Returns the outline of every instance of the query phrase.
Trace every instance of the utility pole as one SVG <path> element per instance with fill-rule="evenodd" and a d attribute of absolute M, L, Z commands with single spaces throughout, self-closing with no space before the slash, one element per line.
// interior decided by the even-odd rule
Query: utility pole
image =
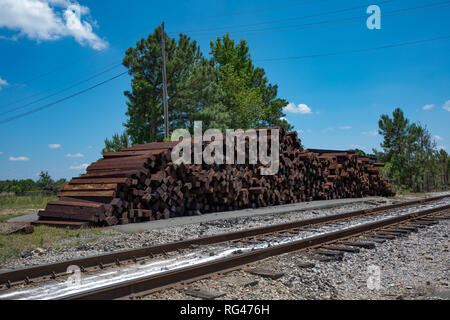
<path fill-rule="evenodd" d="M 165 36 L 164 25 L 164 21 L 163 21 L 161 26 L 162 34 L 161 39 L 162 57 L 163 71 L 162 69 L 163 83 L 163 95 L 164 111 L 165 133 L 165 139 L 169 138 L 169 130 L 168 111 L 167 90 L 166 66 L 165 51 Z"/>

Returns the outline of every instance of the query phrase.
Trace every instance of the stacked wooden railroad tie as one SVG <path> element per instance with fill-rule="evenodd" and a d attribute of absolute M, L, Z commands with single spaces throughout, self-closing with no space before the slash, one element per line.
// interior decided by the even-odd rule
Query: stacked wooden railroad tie
<path fill-rule="evenodd" d="M 58 195 L 60 200 L 50 202 L 45 210 L 39 212 L 39 220 L 36 224 L 77 226 L 96 225 L 101 226 L 162 219 L 173 217 L 292 203 L 322 199 L 330 199 L 367 196 L 372 195 L 393 195 L 392 188 L 378 170 L 384 164 L 378 164 L 372 159 L 341 151 L 315 150 L 303 150 L 296 132 L 290 132 L 280 129 L 280 153 L 278 174 L 263 177 L 259 171 L 264 166 L 260 164 L 248 164 L 248 149 L 249 139 L 245 140 L 246 144 L 245 158 L 247 164 L 207 164 L 177 165 L 171 162 L 171 152 L 178 142 L 136 145 L 118 152 L 105 153 L 103 158 L 87 167 L 87 173 L 70 181 Z M 271 146 L 270 130 L 260 129 L 256 133 L 268 132 L 268 146 Z M 236 145 L 232 155 L 237 156 L 238 150 Z M 203 150 L 210 142 L 202 142 Z"/>

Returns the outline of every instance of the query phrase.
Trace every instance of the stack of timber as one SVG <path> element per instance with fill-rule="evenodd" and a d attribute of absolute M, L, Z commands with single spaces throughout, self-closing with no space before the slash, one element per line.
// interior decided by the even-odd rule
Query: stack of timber
<path fill-rule="evenodd" d="M 248 151 L 249 139 L 245 140 L 246 145 L 245 152 L 246 164 L 173 164 L 171 158 L 171 152 L 178 142 L 144 144 L 126 148 L 119 152 L 109 152 L 104 154 L 103 158 L 89 166 L 86 173 L 72 180 L 60 190 L 59 200 L 49 202 L 45 210 L 38 212 L 39 220 L 35 224 L 78 227 L 91 225 L 104 226 L 170 218 L 174 217 L 269 206 L 316 200 L 372 196 L 390 196 L 395 193 L 378 169 L 384 165 L 372 159 L 347 152 L 328 150 L 303 150 L 296 132 L 290 132 L 280 129 L 279 142 L 279 169 L 276 175 L 261 176 L 262 164 L 248 164 Z M 267 133 L 267 142 L 270 150 L 272 136 L 269 129 L 259 129 L 256 134 Z M 238 151 L 236 145 L 232 153 L 235 159 Z M 211 142 L 202 142 L 203 149 Z"/>

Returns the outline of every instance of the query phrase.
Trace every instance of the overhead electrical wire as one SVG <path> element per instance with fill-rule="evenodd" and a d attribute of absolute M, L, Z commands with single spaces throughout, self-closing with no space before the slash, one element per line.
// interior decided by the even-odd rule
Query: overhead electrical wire
<path fill-rule="evenodd" d="M 256 23 L 239 25 L 225 26 L 212 28 L 208 28 L 193 30 L 166 32 L 169 34 L 190 33 L 188 34 L 197 33 L 205 33 L 210 31 L 219 30 L 227 30 L 239 28 L 259 26 L 259 25 L 272 24 L 283 22 L 305 19 L 313 18 L 328 15 L 341 13 L 366 8 L 370 5 L 379 5 L 393 2 L 398 0 L 387 0 L 376 3 L 373 3 L 357 6 L 331 11 L 302 16 L 291 18 L 286 18 L 274 20 L 270 20 Z"/>
<path fill-rule="evenodd" d="M 243 15 L 251 14 L 261 12 L 286 8 L 297 6 L 326 2 L 332 0 L 311 0 L 307 1 L 304 1 L 288 4 L 254 10 L 225 14 L 210 16 L 204 16 L 188 18 L 171 18 L 165 21 L 185 21 L 203 19 L 211 19 L 215 18 L 232 16 Z M 28 79 L 24 81 L 18 81 L 18 83 L 24 84 L 28 84 L 34 81 L 47 76 L 59 70 L 72 65 L 80 63 L 86 59 L 99 54 L 105 52 L 107 48 L 105 48 L 82 57 L 72 60 L 67 63 L 57 66 L 45 72 Z M 116 41 L 112 43 L 116 43 L 122 40 L 128 39 L 130 35 L 127 36 Z M 159 24 L 152 27 L 155 28 L 160 25 Z M 145 31 L 146 31 L 150 28 L 146 28 Z"/>
<path fill-rule="evenodd" d="M 328 25 L 335 25 L 358 20 L 362 18 L 366 18 L 366 16 L 357 16 L 359 17 L 354 17 L 335 20 L 330 20 L 297 25 L 273 28 L 263 29 L 244 30 L 231 32 L 232 35 L 239 33 L 240 34 L 244 33 L 244 35 L 250 36 L 254 34 L 265 34 L 278 32 L 283 31 L 282 29 L 297 30 L 301 30 L 307 28 L 318 27 Z M 450 6 L 450 1 L 443 1 L 445 2 L 440 2 L 423 6 L 391 11 L 386 13 L 385 15 L 390 16 L 395 15 L 404 14 L 426 10 L 440 8 Z M 332 11 L 318 14 L 312 16 L 317 16 L 326 15 L 339 12 L 354 10 L 366 6 L 356 7 L 348 8 L 336 11 Z M 377 3 L 378 5 L 382 4 L 386 2 L 397 1 L 395 0 L 386 0 L 386 1 Z M 210 39 L 211 37 L 210 35 L 208 38 L 198 39 L 199 40 Z M 17 103 L 18 101 L 10 103 L 10 105 Z M 313 17 L 311 16 L 304 16 L 302 18 Z M 258 32 L 261 31 L 269 31 L 268 33 L 264 32 Z M 24 101 L 26 99 L 19 99 Z M 293 19 L 299 19 L 298 17 Z M 268 23 L 267 21 L 262 23 Z M 30 97 L 29 98 L 33 97 L 34 95 Z"/>
<path fill-rule="evenodd" d="M 315 22 L 310 23 L 287 26 L 283 26 L 279 27 L 258 29 L 247 30 L 243 30 L 228 32 L 230 35 L 239 36 L 248 36 L 260 34 L 268 34 L 281 32 L 286 31 L 302 30 L 303 29 L 316 26 L 340 24 L 353 21 L 357 21 L 363 19 L 367 19 L 367 15 L 362 15 L 360 16 L 350 17 L 346 18 L 331 20 Z M 450 5 L 450 0 L 441 2 L 410 8 L 389 11 L 383 13 L 383 16 L 391 16 L 414 13 L 423 11 L 428 10 L 449 7 Z M 201 40 L 210 39 L 212 35 L 205 38 L 201 38 L 196 40 Z"/>
<path fill-rule="evenodd" d="M 255 10 L 249 11 L 226 14 L 213 16 L 204 16 L 201 18 L 213 18 L 231 16 L 238 15 L 242 15 L 267 11 L 274 10 L 291 7 L 302 5 L 312 4 L 318 2 L 326 2 L 331 0 L 315 0 L 311 1 L 306 1 L 285 5 L 277 6 Z M 23 84 L 27 84 L 31 82 L 47 76 L 59 70 L 69 66 L 83 62 L 86 59 L 96 55 L 105 51 L 106 50 L 101 50 L 92 53 L 88 55 L 71 61 L 65 64 L 58 66 L 32 78 L 25 81 L 18 81 Z M 311 17 L 331 14 L 336 13 L 348 11 L 357 9 L 354 7 L 352 8 L 338 10 L 335 12 L 330 12 L 320 13 L 315 15 L 311 15 Z M 278 22 L 291 20 L 296 19 L 301 19 L 302 17 L 295 18 L 281 19 L 273 22 Z M 241 31 L 230 32 L 232 33 L 243 32 L 252 32 L 256 30 L 243 30 Z M 184 19 L 182 18 L 178 19 L 172 18 L 167 21 L 174 20 L 178 21 L 183 20 L 189 20 L 189 18 Z M 397 0 L 388 0 L 377 3 L 381 4 L 389 2 Z M 261 24 L 267 24 L 272 22 L 262 22 Z M 234 28 L 239 26 L 230 26 L 230 28 Z M 128 39 L 128 36 L 120 40 Z M 205 40 L 205 38 L 197 40 Z M 309 18 L 306 16 L 302 18 Z M 158 26 L 155 24 L 154 28 Z M 352 18 L 356 20 L 358 18 Z"/>
<path fill-rule="evenodd" d="M 111 68 L 110 67 L 104 70 L 78 82 L 70 86 L 60 90 L 56 92 L 46 96 L 30 102 L 18 107 L 11 109 L 7 111 L 0 112 L 0 115 L 2 115 L 15 111 L 22 109 L 30 105 L 37 103 L 54 96 L 80 85 L 91 80 L 112 70 L 116 68 L 121 66 L 121 64 L 114 63 Z M 40 92 L 32 95 L 9 104 L 9 106 L 16 104 L 21 101 L 26 100 L 30 98 L 38 96 L 48 91 L 42 91 Z M 66 83 L 66 84 L 73 83 L 76 81 L 75 79 L 75 81 L 71 81 Z M 112 65 L 107 65 L 110 66 Z M 6 105 L 2 106 L 3 107 Z"/>
<path fill-rule="evenodd" d="M 292 57 L 280 58 L 258 59 L 254 60 L 255 62 L 292 60 L 297 59 L 312 58 L 316 57 L 337 55 L 361 52 L 377 50 L 388 48 L 411 45 L 448 38 L 448 36 L 435 38 L 401 43 L 378 47 L 333 52 L 321 54 L 307 55 Z M 121 65 L 119 62 L 111 68 L 105 70 L 64 89 L 39 99 L 13 109 L 0 113 L 1 116 L 27 107 L 31 105 L 59 94 L 93 79 Z M 127 71 L 119 75 L 69 96 L 56 101 L 49 104 L 1 121 L 0 124 L 2 123 L 11 121 L 31 113 L 37 112 L 50 106 L 61 102 L 95 88 L 127 73 Z M 386 16 L 391 16 L 437 8 L 437 7 L 443 7 L 450 6 L 450 1 L 444 1 L 423 6 L 391 11 L 384 14 Z M 268 29 L 273 31 L 283 28 L 320 26 L 325 24 L 328 25 L 355 20 L 365 16 L 361 16 L 359 17 L 355 17 L 336 20 L 318 22 L 293 26 L 280 27 L 273 29 Z M 347 11 L 362 7 L 352 7 L 354 8 L 341 9 Z M 252 32 L 259 31 L 259 29 L 245 31 L 248 32 Z M 327 12 L 320 14 L 323 15 L 330 14 L 333 12 Z M 383 2 L 390 2 L 396 0 L 387 0 Z"/>
<path fill-rule="evenodd" d="M 358 20 L 367 16 L 360 16 L 356 17 L 334 20 L 317 22 L 311 23 L 292 26 L 273 28 L 233 31 L 229 33 L 238 36 L 243 35 L 252 36 L 250 35 L 265 34 L 274 33 L 284 31 L 279 29 L 292 28 L 286 31 L 294 30 L 298 30 L 306 28 L 311 28 L 317 26 L 340 24 L 343 23 Z M 420 10 L 435 9 L 434 6 L 443 4 L 448 7 L 450 1 L 445 1 L 428 5 L 405 9 L 388 12 L 384 15 L 393 15 L 397 14 L 410 13 L 411 10 Z M 40 75 L 39 77 L 48 75 L 61 68 L 65 67 L 69 65 L 73 65 L 73 60 L 71 63 L 65 64 L 56 68 L 50 70 L 50 71 Z M 318 16 L 331 14 L 337 12 L 335 11 L 331 11 L 329 12 L 320 13 L 313 16 Z M 355 7 L 343 9 L 338 11 L 346 11 L 355 10 Z M 217 35 L 215 34 L 207 37 L 196 40 L 209 40 L 211 37 Z M 313 3 L 310 1 L 308 2 L 300 2 L 295 5 Z M 397 0 L 387 0 L 376 4 L 382 4 L 386 2 L 395 1 Z M 80 62 L 85 58 L 81 58 L 74 61 L 76 63 Z M 87 58 L 91 56 L 100 53 L 96 52 L 86 57 Z M 280 6 L 277 7 L 267 8 L 268 9 L 280 8 Z M 236 13 L 236 15 L 243 14 L 245 13 Z M 265 30 L 269 32 L 259 32 Z M 18 101 L 11 103 L 14 104 Z M 308 18 L 306 16 L 302 18 Z M 298 17 L 293 19 L 299 19 Z M 32 79 L 36 80 L 37 78 Z M 264 24 L 267 22 L 263 22 Z"/>
<path fill-rule="evenodd" d="M 275 61 L 292 60 L 330 56 L 365 52 L 385 49 L 406 46 L 414 45 L 440 40 L 446 39 L 450 38 L 450 35 L 413 41 L 398 43 L 387 45 L 369 48 L 359 49 L 340 51 L 318 54 L 298 56 L 281 58 L 277 58 L 259 59 L 253 61 L 257 62 L 264 62 Z M 107 83 L 128 73 L 128 70 L 113 77 L 96 84 L 90 87 L 68 96 L 48 104 L 17 115 L 15 116 L 0 120 L 0 124 L 4 124 L 23 117 L 37 112 L 82 94 L 102 85 Z"/>
<path fill-rule="evenodd" d="M 372 51 L 398 47 L 414 45 L 429 42 L 450 38 L 450 35 L 426 39 L 406 42 L 398 43 L 394 44 L 375 47 L 359 49 L 339 51 L 327 53 L 308 55 L 280 58 L 256 59 L 253 61 L 258 62 L 277 61 L 292 60 L 321 57 L 332 56 L 346 54 L 356 53 Z"/>
<path fill-rule="evenodd" d="M 96 84 L 90 87 L 77 92 L 71 95 L 65 97 L 53 102 L 39 107 L 31 110 L 11 117 L 1 120 L 0 119 L 0 124 L 8 123 L 9 122 L 37 112 L 50 107 L 57 104 L 82 94 L 107 83 L 124 75 L 128 73 L 128 71 L 125 71 L 113 77 Z"/>

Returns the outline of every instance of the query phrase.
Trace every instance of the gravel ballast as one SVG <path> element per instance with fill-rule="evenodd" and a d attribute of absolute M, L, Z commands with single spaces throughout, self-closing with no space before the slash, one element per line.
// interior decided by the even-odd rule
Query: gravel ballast
<path fill-rule="evenodd" d="M 44 251 L 34 255 L 31 250 L 24 251 L 18 255 L 0 263 L 0 270 L 17 268 L 55 262 L 82 257 L 129 249 L 155 245 L 174 241 L 191 239 L 206 236 L 275 224 L 285 223 L 290 221 L 307 219 L 370 208 L 390 204 L 392 200 L 380 198 L 380 199 L 340 206 L 335 208 L 310 210 L 280 214 L 238 218 L 178 226 L 136 233 L 123 233 L 110 229 L 105 230 L 101 233 L 83 233 L 77 238 L 68 238 L 57 244 L 61 248 L 40 248 Z"/>
<path fill-rule="evenodd" d="M 382 244 L 377 244 L 375 249 L 363 249 L 358 253 L 346 253 L 342 261 L 322 262 L 314 259 L 315 255 L 308 253 L 285 254 L 254 264 L 255 267 L 283 273 L 281 278 L 273 280 L 242 271 L 234 271 L 216 279 L 204 279 L 191 284 L 185 288 L 167 290 L 149 295 L 145 299 L 197 299 L 184 293 L 186 289 L 206 289 L 226 294 L 217 299 L 245 300 L 276 299 L 296 300 L 309 299 L 342 299 L 346 300 L 367 299 L 450 299 L 450 261 L 448 232 L 450 224 L 447 220 L 436 225 L 422 229 L 417 233 L 387 241 Z M 368 281 L 372 274 L 368 272 L 370 267 L 378 267 L 380 271 L 379 286 L 376 286 L 376 281 Z M 234 278 L 247 279 L 235 284 Z M 244 286 L 239 283 L 254 283 L 254 286 Z"/>
<path fill-rule="evenodd" d="M 236 299 L 243 300 L 268 299 L 449 299 L 450 263 L 448 232 L 449 224 L 447 219 L 437 225 L 421 229 L 418 233 L 377 244 L 375 249 L 363 249 L 358 253 L 346 253 L 342 261 L 321 262 L 316 259 L 317 255 L 304 252 L 274 257 L 255 264 L 256 267 L 276 271 L 284 275 L 276 281 L 243 271 L 235 271 L 217 279 L 204 279 L 193 284 L 194 290 L 204 288 L 224 294 L 217 299 Z M 370 208 L 391 204 L 393 199 L 381 199 L 346 205 L 330 209 L 309 210 L 289 213 L 221 220 L 167 228 L 131 234 L 108 230 L 91 234 L 85 232 L 77 239 L 64 239 L 59 245 L 61 249 L 49 248 L 25 251 L 14 257 L 0 263 L 0 269 L 10 269 L 54 262 L 115 251 L 141 247 L 258 227 Z M 191 295 L 187 295 L 184 289 L 176 290 L 172 289 L 149 295 L 146 299 L 197 299 Z M 380 272 L 380 287 L 373 289 L 368 289 L 369 267 L 378 267 Z"/>

